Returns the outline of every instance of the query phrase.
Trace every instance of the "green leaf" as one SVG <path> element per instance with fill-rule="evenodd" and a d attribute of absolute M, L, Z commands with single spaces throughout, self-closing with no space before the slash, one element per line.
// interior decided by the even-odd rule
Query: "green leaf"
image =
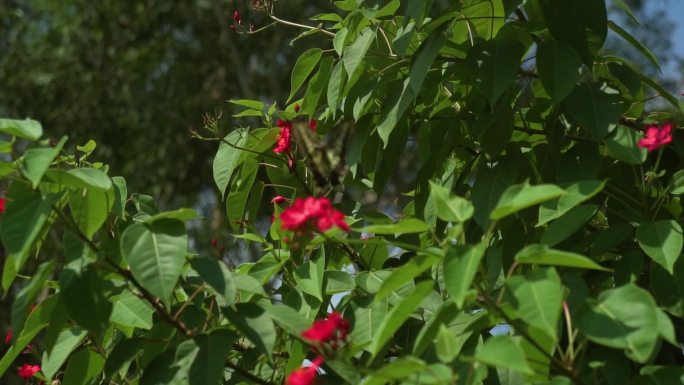
<path fill-rule="evenodd" d="M 374 301 L 378 301 L 383 299 L 388 296 L 393 292 L 406 284 L 406 282 L 410 281 L 430 268 L 441 259 L 441 258 L 432 254 L 422 253 L 418 253 L 402 266 L 394 270 L 390 276 L 383 281 L 381 286 L 374 296 Z"/>
<path fill-rule="evenodd" d="M 188 221 L 200 218 L 199 215 L 194 209 L 185 208 L 181 208 L 173 211 L 169 211 L 156 214 L 144 220 L 145 223 L 152 223 L 159 220 L 166 219 L 174 219 L 182 221 Z"/>
<path fill-rule="evenodd" d="M 410 356 L 406 356 L 404 357 L 400 357 L 390 363 L 383 366 L 364 378 L 360 385 L 382 385 L 399 380 L 405 379 L 409 376 L 426 368 L 427 366 L 425 362 L 417 358 Z"/>
<path fill-rule="evenodd" d="M 343 60 L 345 70 L 349 78 L 353 78 L 355 73 L 362 61 L 363 61 L 368 50 L 375 39 L 376 35 L 375 29 L 369 26 L 362 30 L 357 37 L 355 41 L 344 49 L 342 57 L 342 62 Z"/>
<path fill-rule="evenodd" d="M 346 80 L 346 73 L 344 70 L 344 65 L 343 61 L 338 61 L 333 68 L 329 79 L 326 96 L 329 109 L 334 112 L 337 111 L 338 107 L 340 103 L 341 93 L 344 87 L 344 84 Z"/>
<path fill-rule="evenodd" d="M 635 15 L 630 7 L 622 0 L 611 0 L 614 5 L 618 8 L 622 10 L 635 24 L 639 25 L 641 24 L 637 17 Z"/>
<path fill-rule="evenodd" d="M 49 277 L 54 269 L 55 264 L 55 260 L 50 260 L 41 264 L 32 276 L 28 284 L 21 289 L 14 297 L 11 310 L 11 320 L 12 330 L 15 335 L 19 335 L 23 329 L 30 306 L 35 300 L 40 291 L 44 288 L 45 282 Z"/>
<path fill-rule="evenodd" d="M 234 306 L 234 310 L 231 308 L 224 308 L 224 313 L 230 322 L 252 342 L 256 345 L 258 349 L 272 360 L 273 351 L 276 340 L 276 331 L 270 316 L 263 308 L 254 303 L 239 303 Z M 227 351 L 230 351 L 230 346 Z"/>
<path fill-rule="evenodd" d="M 414 55 L 415 59 L 408 76 L 402 83 L 396 82 L 393 90 L 391 86 L 389 93 L 390 98 L 385 104 L 382 114 L 381 121 L 376 129 L 386 148 L 388 145 L 391 133 L 410 105 L 416 98 L 421 90 L 425 78 L 428 72 L 439 52 L 447 40 L 447 36 L 445 35 L 446 25 L 443 25 L 426 38 Z"/>
<path fill-rule="evenodd" d="M 83 349 L 74 354 L 68 361 L 62 382 L 62 385 L 86 385 L 94 383 L 99 376 L 104 366 L 105 358 L 100 354 L 91 349 Z"/>
<path fill-rule="evenodd" d="M 582 63 L 580 56 L 570 45 L 562 41 L 547 40 L 539 44 L 536 59 L 538 74 L 543 86 L 555 104 L 559 103 L 571 93 L 580 77 L 580 70 Z"/>
<path fill-rule="evenodd" d="M 598 205 L 583 205 L 576 207 L 553 222 L 545 231 L 540 242 L 549 246 L 553 246 L 563 241 L 580 229 L 588 221 L 594 216 L 598 209 Z"/>
<path fill-rule="evenodd" d="M 390 311 L 376 330 L 376 334 L 373 335 L 369 351 L 371 354 L 369 361 L 373 359 L 380 351 L 386 343 L 390 340 L 405 321 L 418 307 L 424 299 L 433 289 L 433 281 L 424 281 L 416 285 L 415 289 L 410 294 L 405 297 L 394 307 Z"/>
<path fill-rule="evenodd" d="M 528 246 L 521 250 L 516 254 L 515 259 L 518 263 L 571 267 L 585 269 L 591 269 L 595 270 L 610 271 L 588 258 L 579 254 L 554 249 L 550 248 L 546 245 L 533 244 Z"/>
<path fill-rule="evenodd" d="M 684 194 L 684 170 L 679 170 L 674 173 L 670 182 L 669 189 L 670 194 L 677 195 Z"/>
<path fill-rule="evenodd" d="M 608 27 L 614 32 L 639 51 L 645 58 L 649 60 L 654 67 L 662 74 L 662 70 L 658 60 L 654 53 L 647 47 L 643 44 L 636 38 L 628 32 L 612 21 L 608 20 Z"/>
<path fill-rule="evenodd" d="M 126 229 L 121 237 L 121 251 L 123 256 L 129 263 L 133 276 L 153 295 L 160 298 L 165 305 L 170 309 L 170 301 L 178 279 L 181 273 L 188 242 L 184 222 L 173 219 L 163 219 L 150 224 L 138 223 L 131 225 Z"/>
<path fill-rule="evenodd" d="M 432 316 L 432 317 L 427 320 L 415 339 L 412 352 L 416 356 L 421 356 L 433 341 L 439 331 L 441 325 L 446 325 L 456 318 L 459 312 L 455 305 L 452 301 L 447 301 L 442 304 Z"/>
<path fill-rule="evenodd" d="M 446 254 L 444 261 L 444 282 L 451 299 L 459 309 L 463 308 L 466 298 L 470 295 L 472 282 L 478 270 L 479 265 L 484 255 L 486 248 L 485 244 L 479 244 L 474 246 L 466 245 L 453 245 L 448 248 Z"/>
<path fill-rule="evenodd" d="M 126 182 L 124 178 L 116 176 L 118 177 L 112 177 L 112 180 L 114 188 L 114 194 L 115 198 L 112 210 L 115 214 L 125 219 L 126 217 L 126 208 L 128 193 Z"/>
<path fill-rule="evenodd" d="M 187 340 L 182 342 L 176 347 L 172 347 L 155 357 L 145 368 L 142 376 L 140 379 L 140 385 L 156 385 L 160 384 L 167 385 L 187 385 L 189 382 L 189 375 L 190 369 L 198 354 L 199 350 L 195 340 Z"/>
<path fill-rule="evenodd" d="M 189 375 L 189 385 L 218 385 L 223 383 L 223 377 L 226 364 L 225 362 L 232 348 L 235 338 L 234 334 L 224 329 L 217 329 L 206 335 L 201 335 L 195 338 L 195 342 L 199 347 L 199 351 L 192 364 Z"/>
<path fill-rule="evenodd" d="M 456 336 L 444 325 L 440 325 L 440 326 L 435 345 L 435 352 L 440 361 L 447 363 L 451 362 L 457 357 L 461 350 Z"/>
<path fill-rule="evenodd" d="M 389 304 L 388 301 L 381 301 L 379 302 L 372 302 L 366 306 L 360 306 L 354 309 L 354 327 L 351 332 L 350 339 L 360 346 L 364 346 L 370 352 L 370 347 L 368 345 L 376 335 L 382 322 L 386 319 L 389 310 L 388 308 Z"/>
<path fill-rule="evenodd" d="M 477 349 L 474 359 L 477 361 L 496 368 L 505 368 L 526 374 L 533 374 L 533 373 L 526 360 L 523 350 L 515 340 L 509 336 L 499 335 L 490 338 L 482 345 Z"/>
<path fill-rule="evenodd" d="M 61 169 L 50 169 L 46 171 L 45 176 L 49 178 L 53 182 L 59 185 L 65 185 L 76 188 L 92 188 L 105 191 L 111 189 L 112 185 L 112 181 L 103 171 L 92 168 L 78 168 L 76 169 L 71 169 L 66 171 Z"/>
<path fill-rule="evenodd" d="M 443 220 L 457 223 L 461 223 L 471 218 L 474 213 L 474 208 L 469 201 L 453 194 L 446 188 L 430 182 L 430 196 L 435 204 L 437 218 L 438 217 Z"/>
<path fill-rule="evenodd" d="M 242 130 L 234 130 L 224 137 L 220 144 L 213 162 L 213 174 L 214 180 L 221 194 L 221 198 L 225 196 L 225 190 L 227 189 L 229 182 L 234 170 L 239 166 L 238 160 L 242 151 L 238 148 L 244 147 L 248 137 L 247 133 Z"/>
<path fill-rule="evenodd" d="M 564 215 L 573 208 L 594 196 L 604 188 L 606 181 L 588 180 L 574 183 L 565 188 L 561 196 L 555 199 L 544 202 L 540 205 L 539 210 L 538 222 L 535 227 L 539 227 L 547 223 Z"/>
<path fill-rule="evenodd" d="M 619 120 L 622 113 L 622 100 L 617 90 L 611 88 L 604 83 L 596 83 L 588 84 L 582 83 L 575 87 L 573 91 L 564 101 L 564 105 L 569 114 L 573 117 L 578 124 L 585 129 L 597 139 L 603 139 L 614 130 Z"/>
<path fill-rule="evenodd" d="M 413 233 L 422 233 L 428 231 L 430 228 L 426 223 L 416 218 L 406 218 L 392 224 L 380 225 L 373 225 L 365 227 L 356 231 L 378 234 L 392 234 L 397 235 Z"/>
<path fill-rule="evenodd" d="M 684 240 L 681 227 L 676 221 L 670 220 L 661 220 L 654 222 L 649 222 L 641 224 L 637 229 L 636 236 L 641 249 L 652 259 L 672 274 L 674 265 L 682 251 Z"/>
<path fill-rule="evenodd" d="M 27 150 L 22 158 L 22 171 L 26 178 L 31 182 L 34 189 L 38 186 L 44 174 L 58 155 L 66 141 L 66 137 L 62 137 L 60 141 L 53 147 L 43 148 L 31 148 Z"/>
<path fill-rule="evenodd" d="M 140 354 L 144 341 L 142 338 L 133 338 L 129 339 L 124 339 L 117 343 L 115 347 L 111 351 L 108 356 L 104 369 L 105 378 L 111 378 L 114 374 L 119 373 L 119 375 L 125 375 L 128 371 L 131 362 Z"/>
<path fill-rule="evenodd" d="M 260 303 L 259 305 L 263 308 L 275 323 L 282 328 L 293 337 L 300 338 L 301 333 L 311 326 L 311 322 L 291 307 L 286 305 L 276 304 Z"/>
<path fill-rule="evenodd" d="M 226 198 L 226 211 L 230 226 L 234 226 L 237 222 L 242 221 L 245 212 L 245 208 L 249 199 L 249 195 L 252 188 L 258 171 L 258 161 L 254 158 L 250 158 L 245 161 L 242 168 L 241 167 L 239 178 L 234 178 L 234 180 L 231 184 L 230 189 Z"/>
<path fill-rule="evenodd" d="M 33 246 L 52 212 L 52 206 L 58 198 L 54 194 L 44 197 L 36 193 L 30 193 L 8 203 L 4 212 L 0 219 L 0 237 L 7 254 L 2 276 L 2 288 L 7 290 L 26 261 Z"/>
<path fill-rule="evenodd" d="M 608 150 L 608 153 L 613 157 L 629 164 L 636 165 L 642 164 L 647 159 L 647 149 L 638 146 L 638 142 L 642 136 L 636 131 L 628 127 L 618 124 L 613 135 L 603 140 Z"/>
<path fill-rule="evenodd" d="M 467 62 L 473 72 L 474 78 L 474 86 L 489 102 L 490 106 L 493 108 L 499 98 L 504 92 L 516 79 L 520 65 L 520 61 L 524 53 L 524 47 L 518 42 L 512 39 L 499 38 L 478 43 L 468 51 Z"/>
<path fill-rule="evenodd" d="M 326 284 L 325 293 L 326 295 L 330 295 L 334 294 L 347 292 L 352 290 L 355 288 L 355 284 L 354 280 L 350 275 L 350 274 L 344 271 L 326 270 L 324 275 Z"/>
<path fill-rule="evenodd" d="M 59 281 L 62 294 L 61 299 L 69 315 L 76 323 L 89 331 L 96 339 L 100 339 L 109 325 L 109 321 L 113 306 L 104 295 L 104 281 L 93 264 L 82 271 L 82 263 L 79 259 L 69 263 L 68 267 L 61 272 Z"/>
<path fill-rule="evenodd" d="M 528 277 L 517 275 L 506 280 L 507 294 L 513 307 L 521 319 L 530 325 L 536 327 L 545 333 L 555 341 L 558 341 L 557 330 L 563 296 L 563 289 L 559 276 L 553 268 L 541 268 L 536 270 Z"/>
<path fill-rule="evenodd" d="M 678 99 L 676 98 L 669 92 L 659 84 L 655 81 L 649 77 L 639 72 L 639 78 L 641 82 L 647 85 L 658 93 L 659 96 L 664 98 L 674 107 L 677 112 L 683 113 L 679 103 Z"/>
<path fill-rule="evenodd" d="M 87 335 L 86 331 L 77 326 L 73 326 L 69 328 L 66 328 L 60 332 L 54 344 L 50 349 L 43 352 L 41 366 L 41 371 L 50 382 L 53 379 L 54 375 L 58 372 L 71 353 L 83 340 Z"/>
<path fill-rule="evenodd" d="M 144 329 L 148 330 L 152 328 L 152 318 L 154 311 L 147 303 L 129 291 L 126 291 L 122 294 L 113 300 L 114 304 L 110 318 L 111 322 L 124 326 Z"/>
<path fill-rule="evenodd" d="M 547 26 L 555 40 L 565 42 L 572 46 L 580 55 L 584 63 L 592 67 L 594 55 L 603 47 L 607 34 L 607 13 L 605 1 L 583 0 L 566 1 L 548 0 L 540 0 L 541 9 Z"/>
<path fill-rule="evenodd" d="M 318 48 L 313 48 L 306 51 L 299 56 L 291 72 L 291 90 L 287 100 L 289 102 L 292 98 L 305 82 L 320 60 L 322 55 L 322 50 Z"/>
<path fill-rule="evenodd" d="M 0 119 L 0 132 L 21 138 L 35 141 L 41 137 L 43 132 L 41 124 L 34 120 L 28 119 L 22 120 Z"/>
<path fill-rule="evenodd" d="M 14 362 L 17 357 L 23 352 L 25 348 L 35 337 L 42 329 L 49 325 L 53 309 L 56 305 L 59 297 L 56 295 L 52 295 L 38 305 L 30 312 L 24 327 L 20 334 L 14 337 L 13 344 L 7 350 L 0 360 L 0 377 L 2 377 L 6 371 Z"/>
<path fill-rule="evenodd" d="M 298 287 L 304 292 L 322 301 L 323 299 L 323 280 L 325 265 L 325 259 L 324 254 L 322 251 L 319 256 L 304 263 L 294 271 L 294 278 Z"/>
<path fill-rule="evenodd" d="M 659 328 L 658 309 L 656 303 L 648 292 L 632 284 L 628 284 L 617 288 L 603 291 L 596 300 L 590 300 L 579 312 L 576 318 L 578 329 L 590 340 L 598 344 L 618 349 L 624 349 L 629 357 L 636 362 L 645 363 L 651 356 L 656 346 L 659 334 Z"/>
<path fill-rule="evenodd" d="M 511 186 L 503 193 L 497 205 L 490 215 L 490 220 L 498 220 L 509 215 L 526 208 L 558 197 L 562 195 L 563 190 L 556 185 L 548 184 L 544 184 L 532 186 L 526 181 L 524 183 Z"/>
<path fill-rule="evenodd" d="M 225 301 L 225 306 L 230 306 L 235 302 L 236 292 L 236 287 L 233 280 L 233 276 L 228 267 L 222 262 L 213 258 L 197 257 L 190 260 L 191 266 L 210 287 L 216 293 Z"/>
<path fill-rule="evenodd" d="M 93 236 L 105 222 L 114 203 L 114 194 L 113 190 L 106 191 L 90 188 L 76 190 L 69 191 L 69 199 L 72 217 L 80 230 L 88 239 L 92 239 Z"/>
<path fill-rule="evenodd" d="M 241 99 L 231 99 L 227 102 L 238 106 L 247 107 L 245 108 L 261 111 L 263 111 L 266 105 L 262 102 L 257 100 Z"/>
<path fill-rule="evenodd" d="M 321 59 L 318 71 L 312 77 L 308 84 L 301 108 L 301 113 L 306 114 L 310 116 L 313 115 L 317 108 L 322 95 L 326 88 L 331 75 L 334 61 L 332 57 L 326 56 Z"/>

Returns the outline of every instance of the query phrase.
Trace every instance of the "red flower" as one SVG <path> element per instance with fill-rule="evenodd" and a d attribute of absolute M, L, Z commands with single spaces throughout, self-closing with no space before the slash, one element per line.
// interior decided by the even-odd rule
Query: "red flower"
<path fill-rule="evenodd" d="M 4 342 L 5 344 L 9 344 L 11 341 L 13 336 L 12 329 L 10 328 L 8 328 L 7 333 L 5 337 Z"/>
<path fill-rule="evenodd" d="M 659 126 L 655 125 L 650 125 L 646 126 L 646 133 L 645 137 L 641 139 L 638 143 L 638 147 L 646 148 L 649 152 L 655 150 L 664 145 L 672 141 L 672 130 L 673 128 L 672 123 L 666 122 Z"/>
<path fill-rule="evenodd" d="M 309 121 L 309 127 L 312 131 L 316 132 L 317 130 L 317 125 L 318 123 L 316 119 L 311 119 L 313 120 Z"/>
<path fill-rule="evenodd" d="M 310 385 L 314 383 L 317 373 L 320 366 L 323 362 L 323 356 L 319 356 L 314 359 L 311 366 L 300 368 L 291 373 L 287 378 L 286 385 Z"/>
<path fill-rule="evenodd" d="M 290 148 L 291 133 L 292 125 L 291 121 L 284 121 L 279 119 L 276 125 L 280 128 L 280 132 L 277 138 L 277 142 L 276 147 L 272 150 L 277 153 L 289 152 Z"/>
<path fill-rule="evenodd" d="M 279 195 L 275 197 L 271 200 L 272 205 L 273 204 L 278 204 L 283 202 L 287 200 L 288 199 L 284 197 Z"/>
<path fill-rule="evenodd" d="M 32 377 L 38 372 L 41 370 L 41 367 L 38 365 L 23 364 L 18 370 L 18 375 L 25 380 Z"/>
<path fill-rule="evenodd" d="M 313 325 L 308 329 L 302 332 L 301 336 L 309 340 L 319 343 L 326 343 L 345 339 L 349 329 L 349 325 L 347 321 L 343 319 L 340 313 L 336 312 L 332 312 L 326 319 L 315 321 Z"/>
<path fill-rule="evenodd" d="M 283 229 L 301 232 L 306 232 L 309 228 L 314 227 L 320 232 L 324 232 L 334 226 L 338 227 L 345 231 L 351 230 L 348 225 L 344 220 L 344 215 L 340 212 L 334 209 L 330 201 L 324 197 L 319 198 L 311 197 L 304 198 L 297 198 L 293 205 L 284 210 L 280 217 Z"/>
<path fill-rule="evenodd" d="M 211 242 L 211 244 L 212 248 L 217 249 L 218 247 L 218 241 L 216 239 L 212 239 Z"/>
<path fill-rule="evenodd" d="M 4 213 L 6 201 L 5 198 L 0 198 L 0 214 Z"/>
<path fill-rule="evenodd" d="M 238 11 L 236 9 L 233 14 L 233 18 L 235 22 L 240 23 L 241 21 L 240 15 Z"/>

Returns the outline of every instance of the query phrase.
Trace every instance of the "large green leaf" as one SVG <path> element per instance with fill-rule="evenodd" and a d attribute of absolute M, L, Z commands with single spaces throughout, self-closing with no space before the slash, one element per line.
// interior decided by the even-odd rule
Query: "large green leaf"
<path fill-rule="evenodd" d="M 199 348 L 197 355 L 194 360 L 190 369 L 189 380 L 189 385 L 218 385 L 223 383 L 223 376 L 225 368 L 225 361 L 232 348 L 235 338 L 234 334 L 224 329 L 217 329 L 206 335 L 197 336 L 195 340 Z"/>
<path fill-rule="evenodd" d="M 515 260 L 519 263 L 570 267 L 608 271 L 610 270 L 605 268 L 588 258 L 579 254 L 554 249 L 550 248 L 546 245 L 533 244 L 526 247 L 518 252 L 515 256 Z"/>
<path fill-rule="evenodd" d="M 434 201 L 437 217 L 443 220 L 458 223 L 464 222 L 472 217 L 474 213 L 474 206 L 467 200 L 451 193 L 447 188 L 438 185 L 430 181 L 430 198 Z"/>
<path fill-rule="evenodd" d="M 40 138 L 43 132 L 41 124 L 34 120 L 28 119 L 22 120 L 0 119 L 0 132 L 15 136 L 21 138 L 32 140 L 36 140 Z"/>
<path fill-rule="evenodd" d="M 12 345 L 10 346 L 0 360 L 0 377 L 2 377 L 6 371 L 14 362 L 17 357 L 23 352 L 25 348 L 35 337 L 42 329 L 49 325 L 53 309 L 57 304 L 59 296 L 55 295 L 49 297 L 37 306 L 30 312 L 24 327 L 20 334 L 14 338 Z"/>
<path fill-rule="evenodd" d="M 54 183 L 61 185 L 65 185 L 76 188 L 92 188 L 102 190 L 109 190 L 112 186 L 112 181 L 103 171 L 93 168 L 79 168 L 67 170 L 53 168 L 46 171 L 44 175 Z"/>
<path fill-rule="evenodd" d="M 554 38 L 559 41 L 564 41 L 573 47 L 580 55 L 585 65 L 592 66 L 594 55 L 603 47 L 607 34 L 607 13 L 605 1 L 583 0 L 539 0 L 546 24 Z"/>
<path fill-rule="evenodd" d="M 474 357 L 475 360 L 496 368 L 505 368 L 527 374 L 533 373 L 526 359 L 523 351 L 515 339 L 509 336 L 500 335 L 489 338 L 483 345 L 479 346 Z"/>
<path fill-rule="evenodd" d="M 531 186 L 526 180 L 526 182 L 509 187 L 502 195 L 497 205 L 490 215 L 490 219 L 494 220 L 498 220 L 509 215 L 526 208 L 558 197 L 562 195 L 563 190 L 554 184 L 544 184 Z"/>
<path fill-rule="evenodd" d="M 21 269 L 28 258 L 31 250 L 49 219 L 52 212 L 52 206 L 56 201 L 58 197 L 54 195 L 50 195 L 43 197 L 37 193 L 28 193 L 15 200 L 8 202 L 6 209 L 0 219 L 0 237 L 7 254 L 2 275 L 2 289 L 8 289 L 17 274 Z"/>
<path fill-rule="evenodd" d="M 570 94 L 575 86 L 580 77 L 580 70 L 582 63 L 580 56 L 570 45 L 562 41 L 549 40 L 539 44 L 536 59 L 538 73 L 542 84 L 554 103 L 558 104 Z"/>
<path fill-rule="evenodd" d="M 651 295 L 646 291 L 632 284 L 628 284 L 614 289 L 603 291 L 596 300 L 590 300 L 580 311 L 577 316 L 577 327 L 587 338 L 596 343 L 618 349 L 624 349 L 629 357 L 635 361 L 645 363 L 651 356 L 656 346 L 659 335 L 659 321 L 657 305 Z"/>
<path fill-rule="evenodd" d="M 67 269 L 62 270 L 59 281 L 62 292 L 61 300 L 70 316 L 75 322 L 87 330 L 97 339 L 101 339 L 109 325 L 109 321 L 113 306 L 111 302 L 105 297 L 105 282 L 93 264 L 81 271 L 81 260 L 75 260 L 69 264 Z"/>
<path fill-rule="evenodd" d="M 72 217 L 79 228 L 87 238 L 91 239 L 95 233 L 105 222 L 114 203 L 114 190 L 109 190 L 105 191 L 91 188 L 85 188 L 78 190 L 73 190 L 69 192 L 69 200 Z"/>
<path fill-rule="evenodd" d="M 585 84 L 583 83 L 574 88 L 573 92 L 565 99 L 564 105 L 569 114 L 573 117 L 578 124 L 585 129 L 597 139 L 603 139 L 614 130 L 622 113 L 622 100 L 617 90 L 611 88 L 604 83 L 597 83 Z"/>
<path fill-rule="evenodd" d="M 285 305 L 279 304 L 274 305 L 261 303 L 260 305 L 267 313 L 275 323 L 291 335 L 298 338 L 304 330 L 308 329 L 311 325 L 310 321 L 291 307 Z"/>
<path fill-rule="evenodd" d="M 134 327 L 144 329 L 151 329 L 153 325 L 152 322 L 152 316 L 154 311 L 150 305 L 129 291 L 125 291 L 125 292 L 113 300 L 114 304 L 110 318 L 111 321 L 120 325 L 128 327 Z"/>
<path fill-rule="evenodd" d="M 424 222 L 416 218 L 406 218 L 392 224 L 384 224 L 367 226 L 357 231 L 378 234 L 390 234 L 397 235 L 413 233 L 421 233 L 429 230 L 429 226 Z"/>
<path fill-rule="evenodd" d="M 375 39 L 376 35 L 376 29 L 372 27 L 367 27 L 361 31 L 354 42 L 345 48 L 342 56 L 342 60 L 346 72 L 349 78 L 353 78 L 357 69 L 365 57 L 368 50 Z"/>
<path fill-rule="evenodd" d="M 370 359 L 377 355 L 386 343 L 388 343 L 397 331 L 406 320 L 418 307 L 424 299 L 433 289 L 434 282 L 430 281 L 424 281 L 416 285 L 415 290 L 405 297 L 394 307 L 390 311 L 375 331 L 369 349 L 371 355 Z"/>
<path fill-rule="evenodd" d="M 187 340 L 180 343 L 177 347 L 173 347 L 165 351 L 152 360 L 145 368 L 142 376 L 140 379 L 140 385 L 187 385 L 189 381 L 191 367 L 196 360 L 200 349 L 195 340 Z M 199 377 L 207 374 L 202 372 Z"/>
<path fill-rule="evenodd" d="M 31 183 L 33 188 L 36 188 L 41 180 L 43 175 L 49 167 L 53 161 L 58 155 L 66 141 L 66 137 L 63 137 L 55 146 L 46 148 L 42 147 L 38 148 L 31 148 L 26 151 L 23 157 L 22 168 L 22 172 Z"/>
<path fill-rule="evenodd" d="M 190 260 L 191 266 L 200 276 L 223 300 L 225 306 L 230 306 L 235 302 L 236 288 L 232 275 L 225 263 L 213 258 L 197 257 Z"/>
<path fill-rule="evenodd" d="M 647 150 L 637 145 L 642 136 L 640 133 L 633 129 L 622 125 L 618 125 L 615 130 L 613 135 L 603 140 L 603 142 L 606 146 L 610 155 L 615 158 L 629 164 L 637 165 L 644 163 L 647 158 Z"/>
<path fill-rule="evenodd" d="M 608 27 L 614 32 L 639 51 L 645 58 L 649 60 L 658 71 L 662 72 L 659 61 L 656 56 L 648 47 L 643 44 L 636 38 L 628 32 L 612 21 L 608 20 Z"/>
<path fill-rule="evenodd" d="M 23 329 L 30 305 L 33 304 L 38 294 L 44 287 L 46 281 L 52 273 L 55 266 L 55 260 L 50 260 L 41 264 L 32 276 L 28 284 L 21 289 L 14 297 L 12 304 L 11 319 L 12 330 L 15 335 L 19 335 Z"/>
<path fill-rule="evenodd" d="M 239 176 L 234 179 L 230 186 L 230 190 L 227 194 L 226 201 L 226 212 L 230 226 L 235 226 L 237 222 L 241 222 L 245 213 L 245 208 L 249 199 L 250 192 L 255 181 L 258 170 L 258 161 L 254 158 L 248 158 L 243 164 Z"/>
<path fill-rule="evenodd" d="M 183 264 L 188 242 L 184 222 L 173 219 L 163 219 L 150 224 L 136 223 L 128 227 L 121 237 L 121 251 L 123 256 L 129 264 L 134 277 L 153 295 L 160 298 L 166 306 L 170 308 L 170 301 L 178 279 L 183 268 Z"/>
<path fill-rule="evenodd" d="M 641 224 L 637 229 L 636 235 L 639 245 L 646 254 L 672 274 L 674 265 L 677 260 L 680 256 L 684 243 L 684 238 L 681 227 L 676 221 L 670 220 L 661 220 L 654 222 L 649 222 Z"/>
<path fill-rule="evenodd" d="M 274 346 L 276 341 L 276 331 L 270 316 L 263 308 L 254 303 L 237 303 L 233 309 L 224 308 L 224 313 L 231 323 L 251 341 L 263 353 L 270 358 L 272 358 Z"/>
<path fill-rule="evenodd" d="M 559 276 L 553 268 L 539 268 L 527 277 L 518 275 L 511 277 L 506 281 L 507 293 L 511 304 L 520 318 L 530 325 L 540 329 L 555 341 L 557 340 L 557 329 L 561 311 L 561 305 L 563 298 L 563 290 Z"/>
<path fill-rule="evenodd" d="M 588 221 L 594 216 L 598 209 L 598 205 L 581 205 L 574 208 L 559 218 L 553 221 L 549 227 L 545 231 L 541 238 L 541 242 L 549 246 L 553 246 L 563 241 L 580 229 Z"/>
<path fill-rule="evenodd" d="M 60 332 L 54 344 L 50 349 L 43 352 L 41 366 L 41 370 L 48 380 L 52 380 L 52 379 L 66 361 L 71 353 L 83 340 L 87 335 L 86 331 L 77 326 L 74 326 L 64 329 Z"/>
<path fill-rule="evenodd" d="M 248 134 L 243 130 L 238 129 L 231 132 L 226 136 L 222 140 L 213 162 L 213 174 L 214 180 L 220 192 L 223 198 L 234 170 L 239 166 L 238 160 L 244 146 L 247 141 Z"/>
<path fill-rule="evenodd" d="M 418 253 L 406 263 L 392 272 L 390 276 L 382 282 L 382 284 L 379 289 L 375 294 L 374 301 L 378 301 L 383 299 L 388 296 L 393 292 L 403 286 L 408 282 L 432 267 L 436 263 L 441 259 L 441 258 L 432 254 Z"/>
<path fill-rule="evenodd" d="M 524 53 L 524 48 L 518 41 L 510 39 L 498 38 L 478 43 L 468 51 L 467 61 L 474 75 L 474 86 L 489 102 L 492 109 L 499 98 L 504 92 L 516 79 L 520 65 L 520 61 Z"/>
<path fill-rule="evenodd" d="M 539 208 L 539 213 L 538 220 L 536 227 L 541 226 L 553 220 L 562 216 L 576 206 L 592 197 L 602 190 L 605 185 L 606 181 L 590 180 L 574 183 L 565 188 L 561 196 L 557 198 L 542 203 Z"/>
<path fill-rule="evenodd" d="M 322 50 L 318 48 L 313 48 L 306 51 L 300 55 L 293 68 L 291 74 L 291 90 L 288 99 L 289 102 L 305 82 L 320 60 L 322 55 Z"/>
<path fill-rule="evenodd" d="M 325 267 L 325 255 L 322 251 L 318 257 L 311 259 L 303 264 L 295 270 L 293 275 L 299 289 L 308 294 L 322 301 L 323 299 L 323 282 Z"/>
<path fill-rule="evenodd" d="M 397 359 L 373 372 L 369 375 L 363 378 L 361 385 L 382 385 L 406 378 L 412 374 L 423 370 L 427 366 L 425 362 L 417 358 L 410 356 L 405 356 Z"/>
<path fill-rule="evenodd" d="M 105 358 L 99 353 L 91 349 L 83 349 L 74 354 L 68 361 L 62 382 L 62 385 L 87 385 L 95 383 L 103 368 L 105 363 Z"/>
<path fill-rule="evenodd" d="M 444 261 L 444 279 L 446 287 L 451 299 L 455 303 L 458 308 L 462 308 L 466 299 L 471 294 L 471 286 L 487 247 L 483 244 L 479 244 L 474 246 L 464 245 L 456 245 L 450 246 L 447 250 Z"/>

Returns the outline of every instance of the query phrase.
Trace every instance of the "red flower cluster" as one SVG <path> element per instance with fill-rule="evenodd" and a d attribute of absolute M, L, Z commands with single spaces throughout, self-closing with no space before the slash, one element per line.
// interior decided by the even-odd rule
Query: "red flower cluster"
<path fill-rule="evenodd" d="M 18 376 L 26 380 L 32 377 L 38 372 L 41 370 L 41 367 L 38 365 L 23 364 L 22 366 L 18 368 Z"/>
<path fill-rule="evenodd" d="M 638 147 L 646 148 L 650 152 L 655 150 L 662 146 L 672 142 L 672 131 L 673 127 L 672 123 L 667 122 L 660 125 L 646 125 L 646 133 L 645 137 L 638 141 Z"/>
<path fill-rule="evenodd" d="M 349 322 L 342 318 L 341 314 L 337 312 L 332 312 L 326 319 L 315 321 L 313 325 L 308 329 L 300 334 L 306 339 L 319 344 L 331 343 L 336 346 L 336 343 L 345 340 L 349 330 Z"/>
<path fill-rule="evenodd" d="M 337 312 L 332 312 L 326 319 L 315 321 L 310 328 L 302 332 L 301 336 L 311 342 L 313 351 L 320 354 L 320 350 L 325 344 L 329 344 L 334 353 L 341 342 L 345 341 L 349 330 L 349 323 Z M 291 373 L 287 378 L 286 385 L 311 385 L 315 380 L 319 368 L 325 359 L 320 355 L 314 359 L 311 366 L 298 369 Z"/>
<path fill-rule="evenodd" d="M 287 201 L 287 198 L 283 197 L 285 196 L 277 195 L 279 196 L 275 196 L 271 201 L 272 204 L 279 204 L 283 202 Z"/>
<path fill-rule="evenodd" d="M 333 227 L 336 226 L 345 231 L 351 231 L 348 225 L 344 220 L 344 214 L 334 209 L 330 201 L 326 197 L 316 198 L 311 196 L 306 198 L 297 198 L 292 206 L 285 209 L 280 217 L 283 229 L 294 231 L 301 235 L 310 232 L 313 227 L 320 232 L 324 232 Z"/>
<path fill-rule="evenodd" d="M 280 128 L 280 132 L 277 138 L 276 147 L 272 150 L 276 153 L 290 153 L 290 146 L 292 125 L 292 121 L 284 121 L 279 119 L 276 124 Z"/>
<path fill-rule="evenodd" d="M 5 198 L 0 198 L 0 214 L 4 213 L 5 209 L 5 206 L 6 202 Z"/>
<path fill-rule="evenodd" d="M 289 375 L 286 382 L 286 385 L 309 385 L 313 383 L 320 367 L 324 360 L 322 356 L 317 356 L 314 360 L 310 366 L 301 368 L 296 370 Z"/>

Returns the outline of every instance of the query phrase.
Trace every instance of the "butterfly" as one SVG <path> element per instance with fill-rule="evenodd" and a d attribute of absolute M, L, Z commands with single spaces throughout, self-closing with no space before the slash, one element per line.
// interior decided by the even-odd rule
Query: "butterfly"
<path fill-rule="evenodd" d="M 354 123 L 347 121 L 341 122 L 328 133 L 327 137 L 323 137 L 311 129 L 306 121 L 295 120 L 292 127 L 298 150 L 305 158 L 307 168 L 312 174 L 315 185 L 314 193 L 323 195 L 329 190 L 340 186 L 347 172 L 347 166 L 345 159 L 349 138 L 354 129 Z"/>

